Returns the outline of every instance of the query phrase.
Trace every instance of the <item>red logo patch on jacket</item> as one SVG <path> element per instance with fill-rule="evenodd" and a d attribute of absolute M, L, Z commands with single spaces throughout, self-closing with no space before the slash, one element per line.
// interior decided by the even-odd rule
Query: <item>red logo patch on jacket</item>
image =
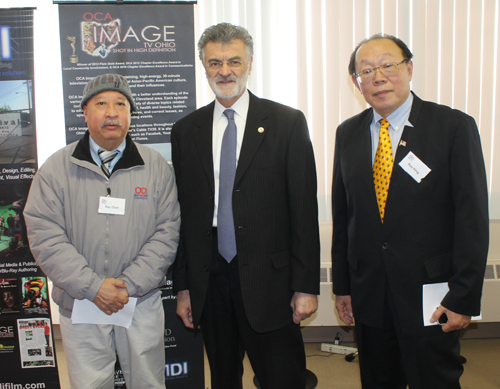
<path fill-rule="evenodd" d="M 148 196 L 147 192 L 147 188 L 140 187 L 136 187 L 135 189 L 134 198 L 137 199 L 142 199 L 147 200 Z"/>

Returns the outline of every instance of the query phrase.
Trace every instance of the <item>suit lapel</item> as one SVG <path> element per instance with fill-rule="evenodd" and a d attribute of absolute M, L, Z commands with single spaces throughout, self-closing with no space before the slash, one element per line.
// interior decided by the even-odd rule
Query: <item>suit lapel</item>
<path fill-rule="evenodd" d="M 244 134 L 238 162 L 234 185 L 236 186 L 245 173 L 254 157 L 266 134 L 269 130 L 270 121 L 268 112 L 261 100 L 251 93 L 249 91 L 250 97 L 249 107 Z M 265 130 L 258 132 L 261 127 Z"/>
<path fill-rule="evenodd" d="M 405 126 L 401 137 L 400 144 L 397 149 L 396 156 L 394 163 L 394 166 L 398 165 L 401 161 L 408 153 L 412 147 L 412 139 L 415 139 L 412 135 L 416 129 L 418 125 L 418 120 L 422 104 L 422 100 L 418 98 L 414 93 L 414 99 L 410 113 L 409 120 L 413 127 L 409 126 Z M 404 146 L 401 145 L 403 142 Z"/>
<path fill-rule="evenodd" d="M 369 113 L 363 120 L 360 127 L 361 131 L 360 134 L 354 135 L 359 139 L 355 142 L 359 145 L 359 151 L 357 160 L 359 165 L 359 171 L 358 175 L 360 179 L 359 181 L 361 185 L 365 185 L 362 192 L 367 194 L 367 199 L 374 204 L 374 218 L 380 222 L 380 217 L 373 178 L 372 146 L 372 143 L 370 126 L 373 120 L 373 111 L 371 108 Z"/>
<path fill-rule="evenodd" d="M 413 181 L 408 180 L 409 176 L 399 164 L 415 146 L 415 136 L 418 135 L 418 120 L 420 113 L 422 102 L 415 94 L 410 115 L 409 120 L 413 127 L 405 126 L 401 139 L 406 146 L 398 146 L 392 175 L 389 190 L 384 221 L 386 227 L 398 225 L 399 218 L 404 217 L 405 213 L 404 211 L 414 206 L 414 196 L 411 194 Z"/>
<path fill-rule="evenodd" d="M 197 121 L 195 130 L 193 132 L 194 142 L 196 146 L 203 170 L 207 177 L 211 186 L 212 190 L 214 190 L 214 177 L 213 154 L 212 150 L 213 136 L 213 121 L 214 101 L 208 105 L 201 111 Z"/>
<path fill-rule="evenodd" d="M 372 147 L 372 143 L 370 127 L 371 123 L 373 119 L 373 112 L 364 119 L 361 125 L 361 133 L 359 136 L 359 143 L 360 147 L 359 160 L 362 178 L 361 182 L 368 182 L 371 188 L 371 192 L 376 200 L 375 190 L 373 180 Z"/>

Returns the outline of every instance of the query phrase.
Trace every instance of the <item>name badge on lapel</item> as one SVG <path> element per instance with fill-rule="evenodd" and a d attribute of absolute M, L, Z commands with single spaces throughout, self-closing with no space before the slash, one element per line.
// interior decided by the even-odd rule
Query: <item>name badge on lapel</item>
<path fill-rule="evenodd" d="M 410 151 L 406 156 L 399 164 L 417 183 L 420 183 L 422 179 L 426 177 L 431 170 L 428 166 L 419 159 L 414 153 Z"/>
<path fill-rule="evenodd" d="M 99 199 L 99 204 L 98 213 L 105 214 L 125 215 L 125 199 L 106 196 L 101 196 Z"/>

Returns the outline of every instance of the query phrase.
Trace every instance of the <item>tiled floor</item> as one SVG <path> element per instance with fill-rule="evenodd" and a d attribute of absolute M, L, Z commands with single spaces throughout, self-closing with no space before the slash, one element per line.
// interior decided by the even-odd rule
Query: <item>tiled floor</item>
<path fill-rule="evenodd" d="M 500 389 L 500 338 L 496 339 L 472 339 L 462 340 L 462 355 L 466 357 L 468 361 L 465 365 L 465 372 L 461 381 L 462 389 Z M 359 367 L 357 359 L 352 362 L 347 362 L 343 355 L 325 353 L 320 351 L 321 343 L 305 343 L 308 369 L 314 373 L 318 379 L 317 389 L 360 389 L 359 372 Z M 69 389 L 64 351 L 60 340 L 55 340 L 61 384 L 61 389 Z M 256 388 L 253 384 L 253 373 L 249 362 L 245 358 L 244 389 L 251 389 Z M 210 378 L 207 362 L 205 362 L 206 388 L 210 388 Z"/>

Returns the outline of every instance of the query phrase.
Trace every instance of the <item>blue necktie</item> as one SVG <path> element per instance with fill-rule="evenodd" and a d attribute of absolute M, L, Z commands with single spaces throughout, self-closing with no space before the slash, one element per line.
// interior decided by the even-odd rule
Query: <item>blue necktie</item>
<path fill-rule="evenodd" d="M 236 256 L 236 245 L 234 224 L 232 206 L 232 197 L 236 167 L 237 130 L 234 120 L 234 110 L 228 109 L 223 112 L 228 120 L 228 124 L 225 130 L 222 141 L 220 158 L 219 181 L 219 196 L 217 220 L 218 248 L 219 253 L 229 262 Z"/>
<path fill-rule="evenodd" d="M 108 181 L 111 174 L 111 173 L 109 169 L 109 163 L 115 158 L 118 153 L 118 151 L 114 150 L 113 151 L 109 151 L 102 149 L 98 150 L 98 154 L 101 160 L 101 169 L 107 177 Z"/>

